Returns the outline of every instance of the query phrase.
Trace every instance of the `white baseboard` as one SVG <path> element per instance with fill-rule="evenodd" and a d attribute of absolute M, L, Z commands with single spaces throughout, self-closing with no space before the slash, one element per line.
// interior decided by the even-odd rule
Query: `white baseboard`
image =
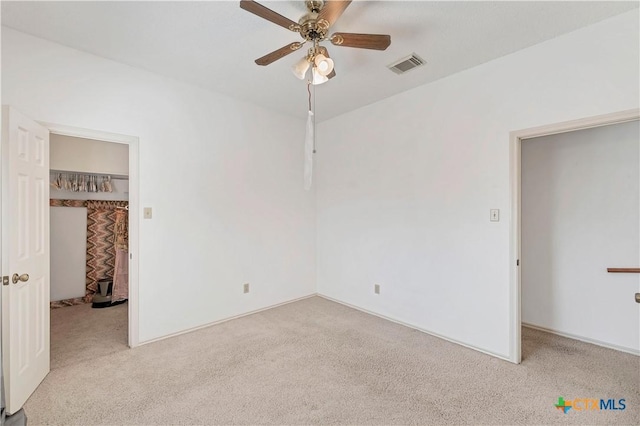
<path fill-rule="evenodd" d="M 416 330 L 444 340 L 485 354 L 493 357 L 513 363 L 509 356 L 492 352 L 445 336 L 439 334 L 410 323 L 391 317 L 387 316 L 341 301 L 325 295 L 318 293 L 317 296 L 321 297 L 359 311 L 384 319 Z"/>
<path fill-rule="evenodd" d="M 638 356 L 640 356 L 640 350 L 617 345 L 585 337 L 562 332 L 526 323 L 523 322 L 521 326 L 540 331 L 583 342 L 627 353 Z"/>
<path fill-rule="evenodd" d="M 216 325 L 229 321 L 247 316 L 271 309 L 292 303 L 317 296 L 316 292 L 308 295 L 294 299 L 279 303 L 241 314 L 219 320 L 199 326 L 166 335 L 141 342 L 137 346 L 137 347 L 148 344 L 185 334 Z"/>

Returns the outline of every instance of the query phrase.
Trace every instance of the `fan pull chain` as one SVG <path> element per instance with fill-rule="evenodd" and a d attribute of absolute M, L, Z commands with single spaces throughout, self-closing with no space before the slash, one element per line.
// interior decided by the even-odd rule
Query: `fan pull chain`
<path fill-rule="evenodd" d="M 308 80 L 307 83 L 308 95 L 308 99 L 309 111 L 313 112 L 315 109 L 315 87 L 314 85 L 313 91 L 314 95 L 312 96 L 311 89 L 312 83 L 311 85 L 311 80 Z M 315 138 L 316 134 L 315 129 L 315 114 L 314 112 L 313 119 L 313 152 L 315 155 L 316 151 L 316 142 Z M 312 99 L 313 97 L 313 110 L 312 107 Z"/>

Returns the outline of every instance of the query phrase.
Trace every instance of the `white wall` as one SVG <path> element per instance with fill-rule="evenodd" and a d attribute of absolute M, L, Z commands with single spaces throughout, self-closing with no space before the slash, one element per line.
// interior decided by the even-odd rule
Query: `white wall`
<path fill-rule="evenodd" d="M 314 194 L 303 190 L 303 157 L 304 121 L 286 116 L 211 92 L 40 39 L 2 27 L 2 103 L 12 105 L 35 120 L 139 137 L 140 205 L 153 207 L 153 220 L 138 219 L 140 230 L 139 284 L 140 288 L 140 340 L 144 341 L 315 293 L 315 231 Z M 251 293 L 243 294 L 241 285 L 246 282 L 251 283 Z"/>
<path fill-rule="evenodd" d="M 635 274 L 610 274 L 605 270 L 609 267 L 637 267 L 640 263 L 640 123 L 636 121 L 627 123 L 525 140 L 522 144 L 522 266 L 521 270 L 522 300 L 522 322 L 540 327 L 640 353 L 640 323 L 634 294 L 640 290 L 640 278 Z"/>
<path fill-rule="evenodd" d="M 86 260 L 87 208 L 57 207 L 50 207 L 51 234 L 50 239 L 51 258 L 50 263 L 50 300 L 55 301 L 86 296 Z"/>
<path fill-rule="evenodd" d="M 511 131 L 639 107 L 639 31 L 637 10 L 535 46 L 321 123 L 318 127 L 317 180 L 317 280 L 319 293 L 392 318 L 503 357 L 510 356 L 509 263 L 510 222 L 509 135 Z M 489 222 L 489 209 L 501 209 L 501 222 Z M 374 283 L 381 284 L 381 295 L 373 294 Z"/>
<path fill-rule="evenodd" d="M 106 174 L 127 176 L 129 172 L 129 158 L 128 145 L 55 134 L 50 134 L 50 169 L 57 170 Z"/>

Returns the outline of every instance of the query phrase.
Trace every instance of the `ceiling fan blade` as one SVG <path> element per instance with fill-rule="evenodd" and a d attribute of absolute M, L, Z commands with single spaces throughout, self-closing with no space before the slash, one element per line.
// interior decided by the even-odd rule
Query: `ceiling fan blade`
<path fill-rule="evenodd" d="M 299 28 L 299 25 L 295 22 L 252 0 L 240 0 L 240 7 L 245 10 L 254 14 L 269 21 L 281 26 L 292 31 L 295 31 L 295 28 Z"/>
<path fill-rule="evenodd" d="M 320 50 L 322 54 L 328 58 L 330 58 L 330 56 L 327 49 L 323 46 L 320 46 Z M 334 68 L 327 76 L 328 79 L 330 79 L 336 76 L 335 67 Z"/>
<path fill-rule="evenodd" d="M 352 0 L 326 0 L 323 7 L 318 15 L 318 25 L 327 29 L 335 23 L 349 5 Z"/>
<path fill-rule="evenodd" d="M 255 63 L 262 66 L 266 66 L 299 49 L 302 47 L 304 43 L 297 42 L 293 42 L 262 57 L 255 60 Z"/>
<path fill-rule="evenodd" d="M 385 50 L 390 45 L 391 41 L 390 35 L 372 34 L 341 33 L 334 33 L 330 39 L 331 43 L 337 46 L 343 46 L 348 47 L 369 49 L 378 50 Z"/>

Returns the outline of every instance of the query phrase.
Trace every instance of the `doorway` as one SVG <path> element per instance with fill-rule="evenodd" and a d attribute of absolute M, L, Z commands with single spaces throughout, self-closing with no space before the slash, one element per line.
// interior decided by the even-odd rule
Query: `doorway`
<path fill-rule="evenodd" d="M 75 364 L 87 358 L 96 359 L 103 355 L 127 348 L 128 340 L 128 237 L 127 233 L 129 181 L 129 145 L 61 135 L 49 133 L 49 160 L 50 273 L 50 369 L 54 370 L 64 365 Z"/>
<path fill-rule="evenodd" d="M 138 138 L 134 137 L 40 122 L 34 120 L 9 106 L 2 106 L 2 161 L 0 167 L 2 174 L 1 220 L 2 228 L 2 329 L 2 364 L 0 370 L 4 388 L 3 408 L 10 414 L 18 412 L 31 394 L 50 371 L 50 308 L 49 277 L 50 256 L 49 243 L 50 236 L 49 215 L 50 194 L 49 143 L 50 134 L 55 134 L 129 145 L 129 175 L 130 179 L 129 198 L 129 274 L 128 346 L 133 347 L 138 345 L 138 201 Z"/>
<path fill-rule="evenodd" d="M 522 359 L 522 333 L 521 329 L 523 322 L 533 321 L 531 311 L 523 313 L 522 304 L 522 275 L 524 266 L 528 260 L 523 258 L 522 243 L 522 145 L 524 140 L 570 132 L 636 121 L 640 118 L 640 111 L 636 109 L 612 114 L 517 131 L 511 133 L 511 144 L 510 148 L 511 158 L 510 176 L 512 200 L 511 207 L 512 219 L 510 233 L 510 259 L 511 263 L 510 286 L 511 335 L 510 360 L 515 363 L 520 363 Z M 632 292 L 626 296 L 633 305 L 627 311 L 635 314 L 636 324 L 638 317 L 638 307 L 633 300 L 634 294 Z M 561 332 L 551 330 L 567 337 L 579 338 L 581 333 Z M 631 277 L 634 292 L 640 291 L 637 277 Z M 598 344 L 603 343 L 601 338 L 583 338 L 583 340 Z M 611 279 L 611 274 L 607 276 L 605 267 L 599 274 L 604 275 L 606 279 Z M 544 291 L 540 290 L 538 296 L 544 295 Z M 614 345 L 608 345 L 617 349 L 623 349 Z M 599 291 L 605 291 L 609 290 L 601 287 Z M 575 303 L 581 303 L 578 297 Z M 534 140 L 526 143 L 535 144 Z M 640 161 L 636 155 L 635 162 Z M 610 287 L 614 284 L 606 282 Z M 548 228 L 543 232 L 549 232 Z"/>
<path fill-rule="evenodd" d="M 128 292 L 128 300 L 126 304 L 127 316 L 127 345 L 132 348 L 138 346 L 139 342 L 138 325 L 139 302 L 138 297 L 138 229 L 139 195 L 138 189 L 139 185 L 138 159 L 139 147 L 139 141 L 137 137 L 49 123 L 41 122 L 40 124 L 47 128 L 53 137 L 62 137 L 75 138 L 113 144 L 124 145 L 128 147 L 128 183 L 127 187 L 128 197 L 128 251 L 129 255 L 128 274 L 129 287 Z"/>

